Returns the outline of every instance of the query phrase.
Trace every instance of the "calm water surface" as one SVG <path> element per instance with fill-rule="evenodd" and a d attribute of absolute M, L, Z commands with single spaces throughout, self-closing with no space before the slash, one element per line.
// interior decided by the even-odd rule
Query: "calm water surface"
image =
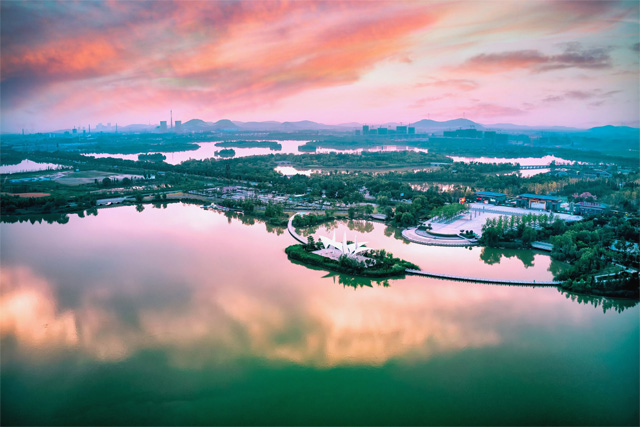
<path fill-rule="evenodd" d="M 313 153 L 306 153 L 298 151 L 298 147 L 309 141 L 287 140 L 276 140 L 282 145 L 282 150 L 272 150 L 268 148 L 245 148 L 231 147 L 235 152 L 235 158 L 259 155 L 276 154 L 309 154 L 337 152 L 351 154 L 356 154 L 366 151 L 372 152 L 413 151 L 428 152 L 428 150 L 419 148 L 395 145 L 388 145 L 364 149 L 342 150 L 319 148 Z M 195 150 L 175 152 L 162 152 L 167 158 L 164 162 L 175 165 L 187 160 L 201 160 L 209 158 L 222 158 L 215 153 L 227 147 L 220 147 L 215 145 L 218 141 L 198 143 L 199 148 Z M 97 158 L 104 158 L 111 157 L 120 159 L 137 161 L 139 153 L 131 154 L 82 153 L 85 155 Z"/>
<path fill-rule="evenodd" d="M 473 162 L 482 163 L 496 163 L 500 164 L 505 163 L 517 163 L 524 166 L 537 165 L 548 165 L 555 161 L 558 164 L 574 163 L 575 162 L 550 155 L 541 157 L 513 158 L 503 158 L 481 157 L 469 157 L 449 156 L 456 162 L 460 162 L 469 163 Z"/>
<path fill-rule="evenodd" d="M 215 153 L 228 147 L 215 146 L 219 141 L 208 142 L 196 143 L 200 147 L 195 150 L 172 152 L 161 152 L 167 157 L 165 162 L 170 164 L 175 165 L 187 160 L 201 160 L 209 158 L 221 158 Z M 282 147 L 280 151 L 275 151 L 268 148 L 245 148 L 231 147 L 236 153 L 234 157 L 243 157 L 256 155 L 277 154 L 300 154 L 298 147 L 305 144 L 308 141 L 286 140 L 278 140 Z M 131 154 L 82 153 L 88 156 L 93 156 L 97 158 L 105 158 L 110 157 L 137 161 L 139 153 Z"/>
<path fill-rule="evenodd" d="M 48 170 L 53 170 L 67 167 L 58 164 L 34 162 L 30 160 L 26 159 L 20 162 L 20 163 L 12 165 L 4 165 L 0 166 L 0 174 L 9 174 L 25 172 L 30 172 Z"/>
<path fill-rule="evenodd" d="M 176 203 L 164 209 L 147 206 L 140 214 L 132 207 L 99 210 L 97 216 L 70 216 L 67 224 L 1 224 L 2 263 L 0 304 L 2 424 L 163 424 L 376 424 L 493 424 L 638 424 L 639 307 L 619 311 L 590 298 L 572 300 L 555 289 L 467 284 L 413 276 L 381 282 L 361 280 L 309 268 L 289 262 L 282 250 L 294 241 L 285 231 Z M 474 275 L 516 278 L 526 275 L 546 280 L 557 266 L 545 255 L 527 251 L 490 251 L 420 246 L 397 239 L 397 229 L 356 220 L 318 227 L 317 233 L 355 236 L 372 247 L 383 247 L 427 269 Z"/>

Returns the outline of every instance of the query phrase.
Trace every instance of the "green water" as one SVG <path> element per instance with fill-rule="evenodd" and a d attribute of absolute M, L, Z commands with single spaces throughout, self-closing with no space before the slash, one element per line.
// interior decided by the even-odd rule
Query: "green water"
<path fill-rule="evenodd" d="M 71 216 L 66 224 L 1 224 L 2 292 L 0 301 L 2 424 L 93 425 L 329 424 L 404 425 L 445 424 L 472 425 L 570 424 L 575 425 L 638 425 L 639 378 L 639 308 L 622 302 L 565 295 L 554 289 L 461 283 L 414 276 L 382 282 L 358 280 L 290 263 L 282 250 L 294 241 L 285 230 L 269 228 L 258 222 L 252 225 L 192 206 L 170 205 L 165 210 L 148 207 L 139 214 L 133 207 L 100 210 L 97 216 Z M 380 224 L 357 222 L 321 226 L 316 233 L 354 236 L 372 247 L 383 247 L 425 269 L 487 277 L 550 279 L 559 265 L 537 252 L 428 247 L 402 242 L 395 231 Z"/>

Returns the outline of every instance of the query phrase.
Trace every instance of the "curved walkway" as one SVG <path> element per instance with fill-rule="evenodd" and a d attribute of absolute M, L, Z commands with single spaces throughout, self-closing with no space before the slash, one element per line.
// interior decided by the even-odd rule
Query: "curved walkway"
<path fill-rule="evenodd" d="M 292 216 L 291 216 L 288 222 L 288 226 L 287 227 L 289 232 L 292 237 L 301 243 L 305 244 L 308 240 L 303 238 L 303 237 L 298 234 L 293 226 L 293 218 L 300 213 L 296 213 Z"/>
<path fill-rule="evenodd" d="M 520 280 L 513 280 L 493 279 L 459 276 L 435 273 L 419 270 L 405 269 L 406 273 L 451 280 L 482 283 L 498 284 L 519 285 L 549 286 L 556 286 L 561 284 L 561 282 L 555 281 L 542 281 Z"/>
<path fill-rule="evenodd" d="M 430 236 L 431 237 L 422 236 L 416 233 L 416 228 L 412 227 L 401 231 L 404 238 L 412 242 L 425 245 L 438 246 L 463 247 L 477 245 L 477 242 L 462 238 L 455 239 L 442 237 Z"/>

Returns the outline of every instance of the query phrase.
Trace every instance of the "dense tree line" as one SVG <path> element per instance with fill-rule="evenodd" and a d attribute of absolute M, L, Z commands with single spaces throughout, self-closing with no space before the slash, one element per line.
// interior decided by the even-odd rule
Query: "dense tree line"
<path fill-rule="evenodd" d="M 565 222 L 558 219 L 554 219 L 552 215 L 530 213 L 520 216 L 516 215 L 504 216 L 500 216 L 497 218 L 488 218 L 482 228 L 482 235 L 479 241 L 483 245 L 491 247 L 508 246 L 518 246 L 529 247 L 531 243 L 537 240 L 548 240 L 550 236 L 563 232 L 566 228 Z M 516 243 L 516 245 L 505 245 L 505 243 Z"/>
<path fill-rule="evenodd" d="M 335 220 L 335 216 L 331 210 L 327 210 L 322 214 L 314 214 L 312 213 L 303 215 L 299 215 L 295 216 L 292 223 L 294 227 L 298 228 L 314 226 L 321 224 L 325 222 L 331 221 Z"/>
<path fill-rule="evenodd" d="M 428 201 L 428 211 L 471 196 L 474 188 L 503 192 L 511 196 L 526 192 L 564 194 L 578 192 L 587 184 L 577 182 L 576 178 L 559 178 L 546 174 L 525 178 L 516 174 L 506 175 L 495 175 L 500 171 L 512 169 L 515 165 L 464 163 L 446 164 L 432 171 L 375 173 L 363 172 L 340 173 L 335 171 L 327 174 L 297 175 L 289 178 L 273 170 L 280 162 L 287 161 L 299 167 L 306 165 L 367 167 L 385 165 L 418 165 L 434 160 L 433 155 L 424 152 L 400 152 L 380 152 L 357 154 L 334 153 L 311 155 L 282 154 L 229 159 L 190 160 L 178 165 L 170 165 L 163 162 L 154 163 L 108 158 L 97 159 L 70 152 L 42 153 L 34 154 L 34 160 L 66 163 L 82 169 L 97 169 L 147 175 L 163 173 L 163 181 L 172 185 L 189 182 L 196 185 L 194 180 L 212 178 L 252 183 L 259 190 L 287 194 L 297 194 L 312 199 L 324 197 L 330 201 L 351 204 L 364 202 L 366 197 L 381 205 L 380 211 L 384 212 L 398 224 L 413 224 L 426 215 L 422 206 L 414 208 L 401 205 L 415 203 L 416 196 L 425 196 Z M 621 182 L 622 176 L 608 181 L 596 180 L 587 182 L 595 184 L 595 192 L 603 197 L 597 200 L 610 200 L 612 204 L 633 210 L 637 209 L 638 173 L 625 177 L 626 182 Z M 458 187 L 446 192 L 430 188 L 426 192 L 417 189 L 411 182 L 452 182 L 467 181 L 471 188 Z M 397 204 L 395 211 L 386 208 Z"/>

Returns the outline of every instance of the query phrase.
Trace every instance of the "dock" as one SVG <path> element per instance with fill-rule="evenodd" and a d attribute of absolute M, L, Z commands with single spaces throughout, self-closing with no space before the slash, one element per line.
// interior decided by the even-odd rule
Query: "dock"
<path fill-rule="evenodd" d="M 553 248 L 553 244 L 544 242 L 543 242 L 536 241 L 531 243 L 531 247 L 535 249 L 552 252 Z"/>
<path fill-rule="evenodd" d="M 450 280 L 481 283 L 498 284 L 512 285 L 535 286 L 558 286 L 563 282 L 555 281 L 515 280 L 493 279 L 472 277 L 451 275 L 429 272 L 420 270 L 406 269 L 406 273 L 411 274 Z"/>

